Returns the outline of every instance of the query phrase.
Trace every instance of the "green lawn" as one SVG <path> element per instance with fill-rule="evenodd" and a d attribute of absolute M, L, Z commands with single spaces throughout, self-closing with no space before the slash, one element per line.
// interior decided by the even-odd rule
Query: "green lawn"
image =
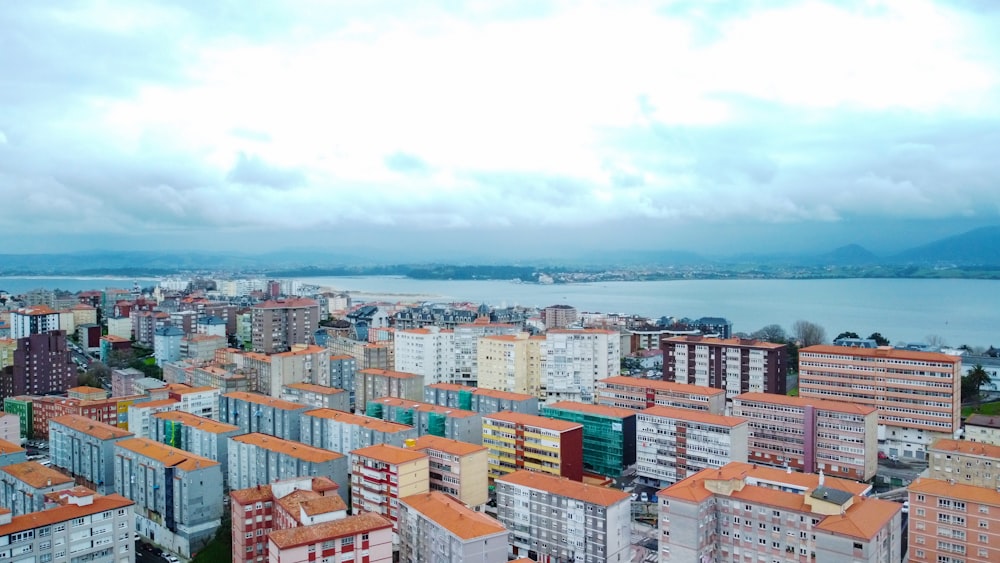
<path fill-rule="evenodd" d="M 972 414 L 996 415 L 1000 413 L 1000 402 L 995 402 L 991 403 L 987 403 L 980 405 L 977 407 L 964 407 L 962 410 L 962 416 L 966 417 Z"/>

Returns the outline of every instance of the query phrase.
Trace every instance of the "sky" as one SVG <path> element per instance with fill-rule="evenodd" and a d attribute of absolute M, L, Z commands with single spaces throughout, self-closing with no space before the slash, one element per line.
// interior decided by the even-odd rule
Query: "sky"
<path fill-rule="evenodd" d="M 544 1 L 418 2 L 366 0 L 41 2 L 14 0 L 0 10 L 0 220 L 6 252 L 58 252 L 95 249 L 278 250 L 296 248 L 357 249 L 408 257 L 531 257 L 598 251 L 674 249 L 705 253 L 825 251 L 854 242 L 877 252 L 890 252 L 985 225 L 1000 224 L 1000 2 L 982 1 L 804 1 L 548 2 Z"/>

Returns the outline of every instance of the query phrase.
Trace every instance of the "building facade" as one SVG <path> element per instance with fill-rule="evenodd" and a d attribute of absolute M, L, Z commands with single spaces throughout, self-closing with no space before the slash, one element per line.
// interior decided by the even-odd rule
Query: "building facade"
<path fill-rule="evenodd" d="M 472 411 L 485 415 L 503 411 L 518 412 L 528 414 L 538 414 L 538 398 L 528 394 L 500 391 L 493 389 L 472 387 L 456 384 L 441 383 L 429 385 L 424 388 L 424 401 L 435 405 Z"/>
<path fill-rule="evenodd" d="M 726 410 L 726 394 L 724 390 L 692 384 L 618 376 L 598 381 L 596 404 L 639 411 L 656 406 L 691 409 L 703 411 L 713 414 L 724 414 Z"/>
<path fill-rule="evenodd" d="M 349 395 L 344 389 L 309 383 L 293 383 L 282 386 L 281 399 L 315 408 L 326 408 L 346 412 L 350 412 L 351 404 Z"/>
<path fill-rule="evenodd" d="M 225 486 L 228 491 L 228 439 L 244 433 L 239 427 L 195 415 L 182 411 L 169 411 L 154 414 L 150 421 L 150 439 L 220 463 Z"/>
<path fill-rule="evenodd" d="M 581 424 L 583 428 L 583 463 L 585 471 L 613 478 L 620 477 L 624 471 L 636 463 L 636 411 L 608 406 L 565 401 L 545 405 L 542 410 L 542 416 L 558 420 Z"/>
<path fill-rule="evenodd" d="M 408 448 L 427 454 L 429 458 L 429 488 L 433 491 L 439 491 L 456 498 L 467 506 L 478 510 L 489 500 L 488 477 L 488 460 L 487 451 L 485 447 L 431 435 L 424 435 L 413 442 Z"/>
<path fill-rule="evenodd" d="M 524 469 L 565 477 L 579 481 L 583 478 L 583 428 L 581 424 L 520 413 L 502 412 L 483 417 L 483 445 L 488 448 L 489 479 L 495 479 L 516 471 Z"/>
<path fill-rule="evenodd" d="M 402 448 L 407 441 L 418 438 L 417 429 L 411 426 L 384 421 L 379 419 L 330 409 L 317 409 L 303 412 L 301 422 L 301 442 L 312 446 L 346 454 L 354 450 L 378 444 L 387 444 Z"/>
<path fill-rule="evenodd" d="M 255 393 L 234 392 L 222 395 L 220 399 L 219 422 L 237 426 L 245 433 L 263 433 L 287 440 L 298 441 L 300 437 L 301 415 L 311 407 Z"/>
<path fill-rule="evenodd" d="M 393 343 L 395 351 L 395 370 L 421 375 L 428 384 L 434 383 L 451 382 L 455 372 L 454 332 L 450 330 L 444 330 L 436 326 L 422 328 L 396 330 Z"/>
<path fill-rule="evenodd" d="M 350 493 L 352 512 L 362 511 L 377 514 L 384 517 L 392 523 L 393 545 L 399 545 L 399 513 L 398 502 L 400 498 L 429 492 L 429 456 L 425 453 L 383 444 L 351 451 Z"/>
<path fill-rule="evenodd" d="M 319 327 L 319 304 L 314 300 L 305 298 L 274 299 L 256 305 L 251 309 L 252 335 L 252 347 L 255 352 L 270 354 L 288 351 L 296 344 L 313 344 L 313 334 Z"/>
<path fill-rule="evenodd" d="M 346 502 L 349 489 L 347 478 L 349 469 L 348 458 L 343 454 L 310 446 L 298 442 L 256 433 L 235 436 L 229 439 L 228 449 L 229 463 L 229 486 L 234 489 L 241 489 L 271 483 L 275 481 L 306 477 L 328 477 L 337 484 L 340 492 Z"/>
<path fill-rule="evenodd" d="M 400 527 L 399 560 L 403 563 L 420 563 L 432 561 L 459 563 L 506 563 L 508 550 L 508 532 L 500 523 L 484 514 L 471 510 L 454 498 L 437 491 L 402 497 L 398 502 Z"/>
<path fill-rule="evenodd" d="M 699 336 L 665 337 L 660 344 L 664 354 L 663 380 L 697 385 L 725 390 L 728 399 L 742 393 L 751 392 L 785 394 L 788 370 L 787 345 L 746 339 L 728 339 Z"/>
<path fill-rule="evenodd" d="M 111 494 L 114 490 L 114 444 L 119 441 L 133 437 L 132 433 L 115 426 L 95 421 L 80 415 L 71 414 L 54 418 L 49 421 L 49 444 L 52 466 L 74 477 L 76 484 L 85 486 L 101 494 Z"/>
<path fill-rule="evenodd" d="M 908 486 L 909 515 L 908 530 L 908 561 L 916 563 L 989 563 L 1000 560 L 1000 539 L 997 534 L 1000 529 L 1000 492 L 995 488 L 980 487 L 949 480 L 920 477 Z"/>
<path fill-rule="evenodd" d="M 541 395 L 546 402 L 568 401 L 590 402 L 594 401 L 598 381 L 620 373 L 621 354 L 620 349 L 621 340 L 618 332 L 598 329 L 564 330 L 547 330 L 542 348 L 544 358 Z"/>
<path fill-rule="evenodd" d="M 416 374 L 391 370 L 375 369 L 363 369 L 358 372 L 355 387 L 355 397 L 356 411 L 365 409 L 369 401 L 384 397 L 394 397 L 417 401 L 423 400 L 424 377 Z"/>
<path fill-rule="evenodd" d="M 545 341 L 545 336 L 531 336 L 526 331 L 517 334 L 488 336 L 481 338 L 477 345 L 477 384 L 479 388 L 530 395 L 542 398 L 542 389 L 543 368 L 545 357 L 542 346 Z"/>
<path fill-rule="evenodd" d="M 367 416 L 406 425 L 413 426 L 417 431 L 418 436 L 431 435 L 444 437 L 474 444 L 482 444 L 482 418 L 480 414 L 473 411 L 444 407 L 432 404 L 395 398 L 380 398 L 369 402 L 366 409 Z"/>
<path fill-rule="evenodd" d="M 276 563 L 318 561 L 335 561 L 339 563 L 393 563 L 392 525 L 387 519 L 372 513 L 363 513 L 335 521 L 272 532 L 269 537 L 269 563 Z"/>
<path fill-rule="evenodd" d="M 20 395 L 45 395 L 65 392 L 69 388 L 75 385 L 77 377 L 76 366 L 71 362 L 65 332 L 60 330 L 41 333 L 34 333 L 29 336 L 17 339 L 17 347 L 15 351 L 12 377 L 0 377 L 0 397 L 12 397 Z"/>

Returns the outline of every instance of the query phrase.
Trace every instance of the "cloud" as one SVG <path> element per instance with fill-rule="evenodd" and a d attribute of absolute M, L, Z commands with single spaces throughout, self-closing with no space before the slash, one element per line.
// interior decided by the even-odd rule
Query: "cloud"
<path fill-rule="evenodd" d="M 238 2 L 133 2 L 113 10 L 99 1 L 60 6 L 33 4 L 0 13 L 8 42 L 0 54 L 0 197 L 17 205 L 0 207 L 0 217 L 11 232 L 31 232 L 42 224 L 57 237 L 88 233 L 161 232 L 180 237 L 194 229 L 222 232 L 380 229 L 444 234 L 440 240 L 472 240 L 455 232 L 601 232 L 613 225 L 652 225 L 675 230 L 742 225 L 745 230 L 823 223 L 849 231 L 857 221 L 994 221 L 1000 218 L 1000 182 L 992 153 L 1000 132 L 1000 14 L 988 4 L 958 2 L 762 2 L 731 5 L 704 2 L 632 3 L 489 2 L 472 5 L 372 2 L 350 3 L 331 10 L 321 2 L 303 1 L 248 7 Z"/>

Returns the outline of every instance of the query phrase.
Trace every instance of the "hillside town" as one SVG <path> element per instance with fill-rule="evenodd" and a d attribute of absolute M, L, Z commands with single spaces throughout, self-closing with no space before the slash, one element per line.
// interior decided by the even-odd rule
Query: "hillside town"
<path fill-rule="evenodd" d="M 942 348 L 934 341 L 893 347 L 879 335 L 842 334 L 829 340 L 822 329 L 805 322 L 789 335 L 780 330 L 737 331 L 724 316 L 643 318 L 637 315 L 579 311 L 568 303 L 536 308 L 468 303 L 355 302 L 352 295 L 291 280 L 223 278 L 163 279 L 152 287 L 108 288 L 72 293 L 41 288 L 18 295 L 0 291 L 0 561 L 111 561 L 358 562 L 716 562 L 897 562 L 964 563 L 1000 561 L 1000 417 L 963 412 L 963 402 L 992 395 L 1000 359 L 980 351 Z"/>

